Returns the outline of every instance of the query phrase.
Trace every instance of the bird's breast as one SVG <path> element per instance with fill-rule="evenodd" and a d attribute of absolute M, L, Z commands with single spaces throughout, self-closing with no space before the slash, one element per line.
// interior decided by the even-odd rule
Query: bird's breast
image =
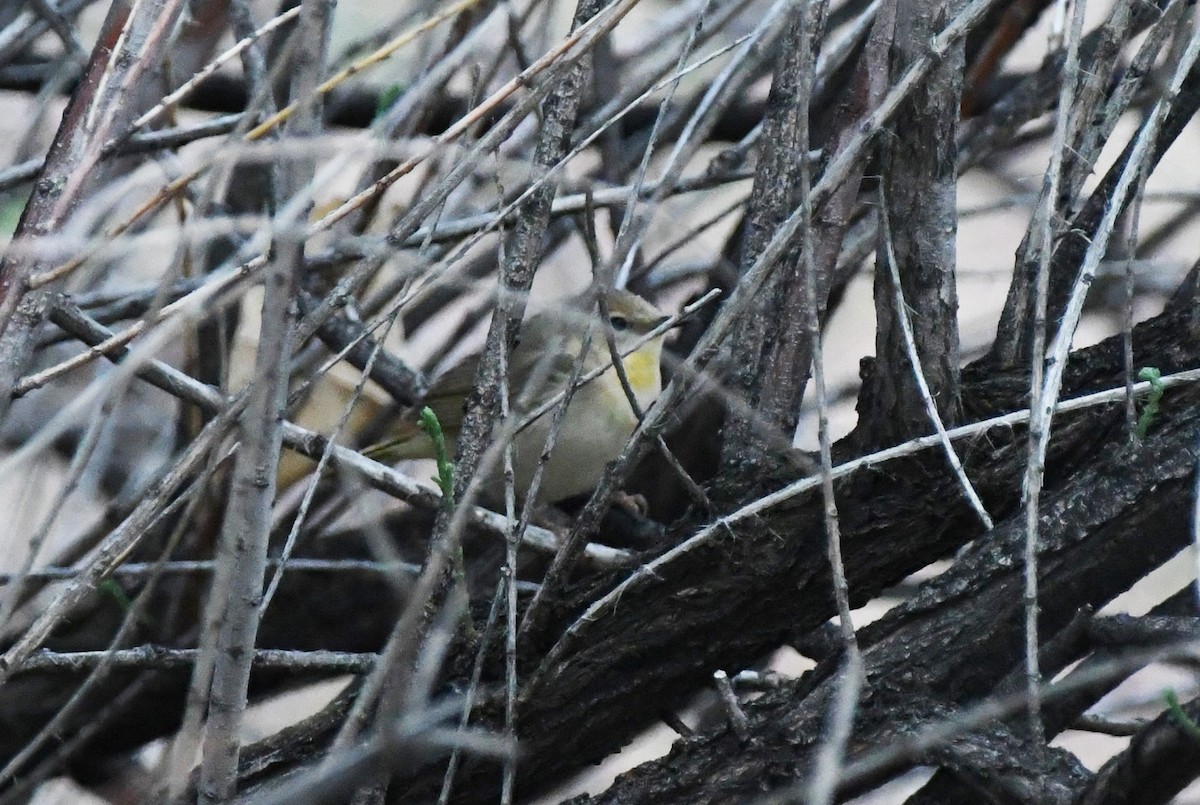
<path fill-rule="evenodd" d="M 641 350 L 630 354 L 623 359 L 624 368 L 631 386 L 635 393 L 640 399 L 645 395 L 655 395 L 659 389 L 660 381 L 659 357 L 650 350 Z"/>

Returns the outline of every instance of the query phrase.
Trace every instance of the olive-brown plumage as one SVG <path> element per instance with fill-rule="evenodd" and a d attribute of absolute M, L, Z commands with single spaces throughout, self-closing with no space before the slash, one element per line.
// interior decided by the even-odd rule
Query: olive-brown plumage
<path fill-rule="evenodd" d="M 583 366 L 584 373 L 607 366 L 607 370 L 575 391 L 548 462 L 536 500 L 547 504 L 589 491 L 598 484 L 608 463 L 618 456 L 638 423 L 612 362 L 608 345 L 594 306 L 589 310 L 584 307 L 585 297 L 577 297 L 563 306 L 534 315 L 523 324 L 519 343 L 511 353 L 509 369 L 510 407 L 517 422 L 524 422 L 548 400 L 566 389 L 574 364 L 581 351 L 589 319 L 595 320 Z M 646 340 L 646 336 L 667 319 L 660 309 L 641 297 L 620 289 L 605 293 L 609 319 L 631 388 L 640 407 L 645 410 L 661 392 L 662 333 Z M 436 414 L 449 444 L 457 440 L 464 413 L 464 402 L 473 389 L 480 356 L 475 353 L 438 378 L 424 401 Z M 523 428 L 513 439 L 515 487 L 518 497 L 524 497 L 546 442 L 552 418 L 552 407 Z M 433 442 L 410 421 L 399 424 L 395 438 L 367 450 L 368 455 L 389 461 L 434 457 Z M 486 498 L 501 500 L 503 475 L 493 467 L 483 485 Z"/>

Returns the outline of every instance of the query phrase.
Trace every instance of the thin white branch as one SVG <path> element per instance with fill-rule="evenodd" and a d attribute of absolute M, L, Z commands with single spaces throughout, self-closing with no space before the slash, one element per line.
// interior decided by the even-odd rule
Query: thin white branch
<path fill-rule="evenodd" d="M 948 435 L 926 380 L 918 352 L 894 252 L 887 206 L 882 200 L 883 188 L 880 184 L 880 220 L 885 244 L 886 258 L 892 281 L 897 318 L 904 336 L 907 353 L 917 385 L 927 412 L 941 442 L 948 461 L 962 488 L 964 495 L 980 519 L 986 530 L 992 530 L 994 524 L 965 471 Z"/>
<path fill-rule="evenodd" d="M 1037 567 L 1039 502 L 1044 470 L 1044 458 L 1037 454 L 1036 445 L 1041 429 L 1048 429 L 1049 423 L 1040 412 L 1043 378 L 1047 304 L 1051 255 L 1053 251 L 1054 218 L 1057 210 L 1063 160 L 1066 151 L 1073 97 L 1079 75 L 1079 45 L 1087 0 L 1075 0 L 1066 61 L 1060 86 L 1051 157 L 1046 177 L 1047 189 L 1038 212 L 1041 216 L 1038 232 L 1039 260 L 1034 303 L 1033 337 L 1031 349 L 1031 417 L 1028 437 L 1029 451 L 1023 482 L 1025 521 L 1024 564 L 1025 657 L 1030 727 L 1038 741 L 1042 738 L 1040 703 L 1036 694 L 1041 681 L 1039 661 L 1038 615 L 1039 611 Z M 1056 9 L 1056 21 L 1049 36 L 1048 53 L 1060 49 L 1066 17 L 1067 0 L 1060 0 Z"/>
<path fill-rule="evenodd" d="M 843 770 L 843 753 L 850 740 L 856 712 L 865 678 L 861 653 L 855 644 L 846 654 L 836 688 L 836 697 L 832 704 L 821 744 L 818 751 L 814 774 L 809 787 L 806 802 L 816 805 L 828 805 L 834 802 L 837 789 Z"/>

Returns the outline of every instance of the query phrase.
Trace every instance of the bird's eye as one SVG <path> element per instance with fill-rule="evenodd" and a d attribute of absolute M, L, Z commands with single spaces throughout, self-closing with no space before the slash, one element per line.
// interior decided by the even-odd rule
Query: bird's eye
<path fill-rule="evenodd" d="M 628 328 L 628 322 L 625 317 L 617 315 L 610 316 L 610 323 L 614 331 L 622 331 Z"/>

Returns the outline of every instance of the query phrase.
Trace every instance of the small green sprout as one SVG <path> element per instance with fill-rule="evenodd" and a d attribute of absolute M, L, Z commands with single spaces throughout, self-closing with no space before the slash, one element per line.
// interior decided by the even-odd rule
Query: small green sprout
<path fill-rule="evenodd" d="M 426 433 L 434 444 L 436 453 L 437 476 L 432 477 L 442 491 L 443 505 L 448 512 L 453 512 L 453 465 L 448 456 L 445 437 L 437 415 L 430 407 L 426 406 L 421 409 L 419 427 Z"/>
<path fill-rule="evenodd" d="M 383 89 L 380 93 L 376 104 L 375 117 L 378 118 L 385 114 L 403 93 L 403 89 L 400 84 L 391 84 Z"/>
<path fill-rule="evenodd" d="M 1173 689 L 1167 689 L 1163 695 L 1167 705 L 1167 710 L 1171 718 L 1180 728 L 1194 739 L 1200 741 L 1200 726 L 1183 710 L 1176 693 Z"/>
<path fill-rule="evenodd" d="M 96 589 L 102 593 L 114 599 L 120 607 L 122 611 L 129 612 L 132 607 L 132 602 L 126 594 L 124 589 L 113 579 L 109 578 L 101 581 Z"/>
<path fill-rule="evenodd" d="M 1153 420 L 1160 411 L 1160 401 L 1164 392 L 1164 387 L 1161 381 L 1161 371 L 1154 367 L 1143 367 L 1138 374 L 1139 380 L 1149 382 L 1151 386 L 1147 399 L 1136 425 L 1136 433 L 1139 439 L 1144 439 Z"/>

